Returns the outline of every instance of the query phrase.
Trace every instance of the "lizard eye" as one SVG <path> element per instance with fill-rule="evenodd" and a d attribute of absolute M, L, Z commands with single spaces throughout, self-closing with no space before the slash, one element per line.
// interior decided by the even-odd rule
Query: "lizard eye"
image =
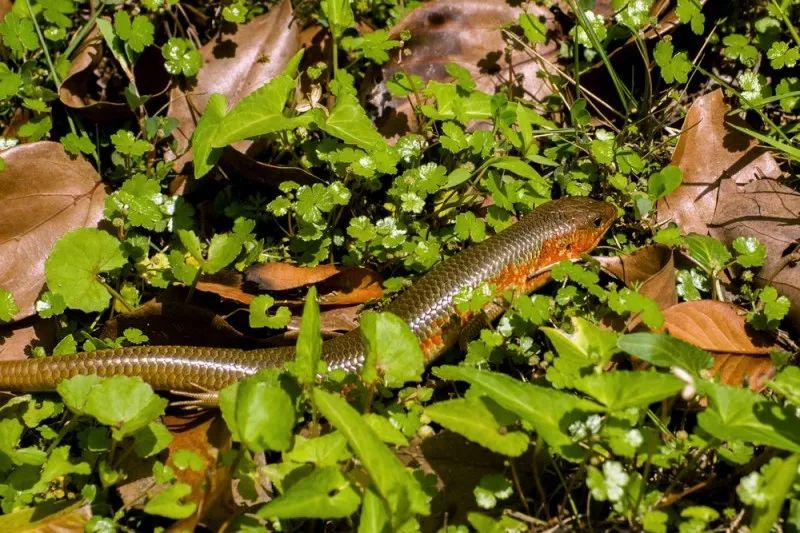
<path fill-rule="evenodd" d="M 594 226 L 598 228 L 602 226 L 603 221 L 602 217 L 597 216 L 599 217 L 594 218 L 593 223 Z"/>

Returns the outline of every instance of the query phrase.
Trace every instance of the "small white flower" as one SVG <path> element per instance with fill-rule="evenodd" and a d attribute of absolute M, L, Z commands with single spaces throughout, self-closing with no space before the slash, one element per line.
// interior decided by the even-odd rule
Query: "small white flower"
<path fill-rule="evenodd" d="M 599 415 L 592 415 L 587 418 L 586 423 L 588 429 L 592 435 L 596 434 L 600 431 L 602 424 L 603 418 Z"/>
<path fill-rule="evenodd" d="M 571 424 L 568 428 L 568 432 L 572 437 L 574 441 L 580 441 L 585 439 L 589 434 L 588 428 L 585 423 L 580 421 L 576 421 Z"/>
<path fill-rule="evenodd" d="M 609 501 L 615 502 L 620 500 L 624 492 L 624 488 L 628 483 L 630 479 L 629 475 L 625 472 L 623 466 L 618 461 L 608 461 L 603 464 L 603 472 L 606 483 L 606 491 Z"/>
<path fill-rule="evenodd" d="M 625 437 L 625 441 L 634 448 L 637 448 L 642 445 L 644 438 L 643 440 L 642 432 L 635 428 L 626 432 Z"/>
<path fill-rule="evenodd" d="M 761 82 L 757 74 L 751 71 L 747 71 L 740 74 L 737 80 L 742 91 L 742 98 L 749 101 L 754 101 L 760 98 L 762 93 L 762 87 Z"/>

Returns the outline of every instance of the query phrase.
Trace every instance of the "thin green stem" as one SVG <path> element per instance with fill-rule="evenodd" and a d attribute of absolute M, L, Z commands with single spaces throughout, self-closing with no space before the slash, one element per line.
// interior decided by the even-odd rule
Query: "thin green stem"
<path fill-rule="evenodd" d="M 788 15 L 779 3 L 774 0 L 771 0 L 771 3 L 777 11 L 786 25 L 789 32 L 797 45 L 800 46 L 800 35 L 792 23 Z"/>
<path fill-rule="evenodd" d="M 114 297 L 114 299 L 121 303 L 127 312 L 130 313 L 134 311 L 134 309 L 131 305 L 126 302 L 124 298 L 119 292 L 98 276 L 97 279 L 102 286 Z"/>

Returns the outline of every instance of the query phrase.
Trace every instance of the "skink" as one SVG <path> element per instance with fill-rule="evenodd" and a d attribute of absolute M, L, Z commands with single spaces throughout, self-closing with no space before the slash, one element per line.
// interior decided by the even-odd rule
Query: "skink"
<path fill-rule="evenodd" d="M 586 198 L 573 197 L 549 202 L 539 207 L 502 232 L 453 256 L 435 267 L 389 304 L 386 310 L 396 314 L 406 321 L 418 339 L 428 362 L 434 359 L 456 343 L 463 328 L 473 316 L 458 311 L 454 299 L 463 289 L 473 289 L 486 282 L 494 286 L 497 294 L 510 290 L 527 293 L 541 286 L 549 277 L 548 268 L 564 259 L 575 259 L 593 249 L 616 218 L 616 208 L 607 203 Z M 279 367 L 294 356 L 294 347 L 284 347 L 248 350 L 186 346 L 137 346 L 62 356 L 0 362 L 0 390 L 23 392 L 53 390 L 60 381 L 78 375 L 110 376 L 115 375 L 139 376 L 157 390 L 194 391 L 200 390 L 215 391 L 263 368 Z M 359 329 L 323 343 L 323 356 L 329 367 L 357 371 L 363 363 L 363 350 Z"/>

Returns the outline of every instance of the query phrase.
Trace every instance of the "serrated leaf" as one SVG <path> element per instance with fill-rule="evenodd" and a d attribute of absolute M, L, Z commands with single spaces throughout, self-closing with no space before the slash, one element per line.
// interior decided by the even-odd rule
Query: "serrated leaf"
<path fill-rule="evenodd" d="M 269 327 L 267 328 L 278 329 L 283 328 L 288 324 L 291 319 L 292 314 L 288 307 L 282 306 L 277 309 L 274 315 L 269 315 L 268 311 L 274 303 L 274 298 L 268 295 L 265 294 L 254 297 L 250 304 L 249 325 L 252 328 Z"/>
<path fill-rule="evenodd" d="M 433 421 L 452 431 L 460 434 L 492 451 L 511 457 L 516 457 L 524 453 L 528 446 L 530 438 L 525 434 L 518 431 L 506 432 L 485 404 L 483 400 L 479 399 L 455 399 L 435 403 L 425 408 L 424 414 Z"/>

